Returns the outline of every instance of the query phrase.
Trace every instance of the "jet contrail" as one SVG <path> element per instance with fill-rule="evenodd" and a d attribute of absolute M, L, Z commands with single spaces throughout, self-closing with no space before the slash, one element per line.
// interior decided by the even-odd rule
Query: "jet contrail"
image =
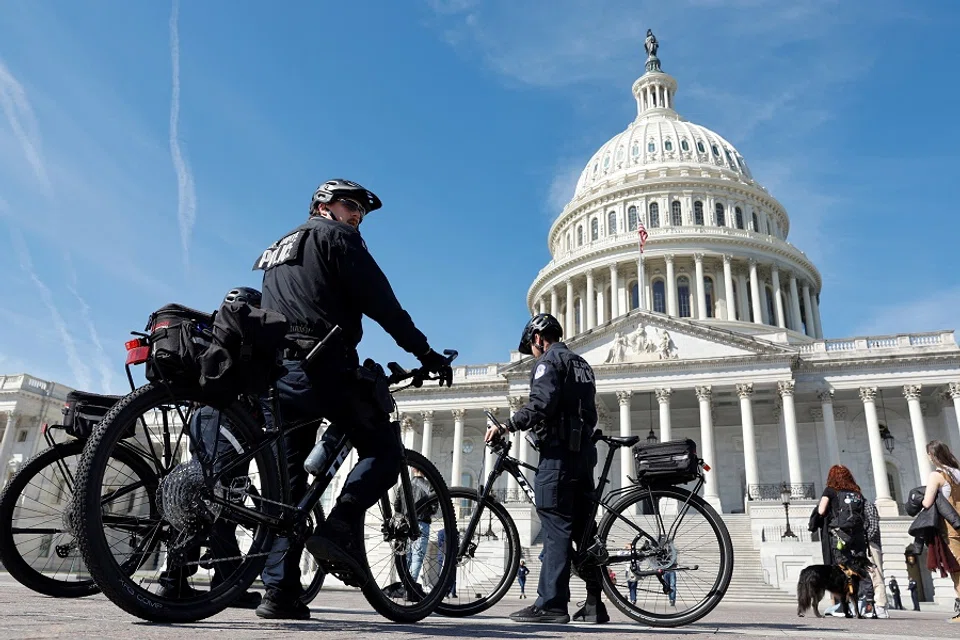
<path fill-rule="evenodd" d="M 170 134 L 169 141 L 172 159 L 178 182 L 178 219 L 184 264 L 189 263 L 189 243 L 196 216 L 196 196 L 193 177 L 182 152 L 179 140 L 180 81 L 178 16 L 179 12 L 179 0 L 173 0 L 170 22 L 170 38 L 172 69 L 172 94 L 170 114 Z"/>

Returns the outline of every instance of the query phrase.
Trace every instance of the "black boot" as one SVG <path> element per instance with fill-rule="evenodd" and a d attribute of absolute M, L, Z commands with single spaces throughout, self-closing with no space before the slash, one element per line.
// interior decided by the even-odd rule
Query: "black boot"
<path fill-rule="evenodd" d="M 510 619 L 516 622 L 541 623 L 557 623 L 564 624 L 570 621 L 569 615 L 563 611 L 550 611 L 539 608 L 536 603 L 514 613 L 510 614 Z"/>
<path fill-rule="evenodd" d="M 362 587 L 366 584 L 369 576 L 363 538 L 360 528 L 337 516 L 336 509 L 325 523 L 320 534 L 312 536 L 306 540 L 305 545 L 310 552 L 327 570 L 349 586 Z"/>
<path fill-rule="evenodd" d="M 261 603 L 256 609 L 256 615 L 261 618 L 270 619 L 280 619 L 305 620 L 310 618 L 311 614 L 308 606 L 301 602 L 299 598 L 291 598 L 276 590 L 268 590 Z"/>

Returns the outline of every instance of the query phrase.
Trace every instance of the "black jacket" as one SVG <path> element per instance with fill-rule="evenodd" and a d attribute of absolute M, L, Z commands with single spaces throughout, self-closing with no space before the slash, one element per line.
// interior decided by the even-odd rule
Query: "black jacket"
<path fill-rule="evenodd" d="M 416 356 L 424 355 L 429 349 L 426 337 L 417 329 L 409 315 L 400 305 L 386 277 L 368 251 L 360 233 L 351 226 L 315 215 L 265 250 L 252 268 L 264 270 L 262 307 L 280 312 L 291 322 L 291 336 L 322 340 L 333 326 L 338 325 L 342 328 L 341 338 L 345 356 L 351 361 L 356 361 L 356 348 L 362 337 L 361 317 L 365 315 L 377 322 L 403 349 Z"/>
<path fill-rule="evenodd" d="M 960 516 L 947 499 L 938 490 L 935 504 L 929 508 L 924 508 L 918 513 L 908 529 L 908 534 L 916 538 L 920 538 L 927 542 L 935 535 L 939 535 L 941 518 L 945 520 L 954 528 L 960 530 Z M 921 502 L 926 487 L 922 487 L 912 491 L 909 497 L 912 501 L 915 492 L 919 489 Z"/>
<path fill-rule="evenodd" d="M 597 421 L 595 377 L 592 368 L 583 358 L 568 349 L 562 341 L 551 345 L 543 356 L 538 359 L 531 372 L 530 389 L 530 401 L 513 415 L 507 425 L 511 431 L 534 429 L 540 439 L 550 447 L 569 437 L 570 421 L 580 421 L 582 440 L 588 440 Z"/>

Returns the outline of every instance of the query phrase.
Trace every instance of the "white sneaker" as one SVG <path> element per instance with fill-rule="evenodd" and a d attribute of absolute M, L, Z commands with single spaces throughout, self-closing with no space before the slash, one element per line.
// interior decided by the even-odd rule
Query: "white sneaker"
<path fill-rule="evenodd" d="M 838 609 L 836 610 L 830 611 L 825 614 L 834 617 L 838 617 L 845 618 L 846 614 L 841 610 L 843 609 Z"/>
<path fill-rule="evenodd" d="M 875 613 L 877 618 L 884 619 L 889 619 L 889 615 L 885 607 L 877 605 L 875 608 Z"/>

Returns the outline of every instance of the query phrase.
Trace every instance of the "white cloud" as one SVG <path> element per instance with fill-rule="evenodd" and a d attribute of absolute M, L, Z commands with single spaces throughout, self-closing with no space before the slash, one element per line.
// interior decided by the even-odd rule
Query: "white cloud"
<path fill-rule="evenodd" d="M 42 160 L 40 138 L 35 116 L 23 86 L 0 59 L 0 102 L 4 115 L 36 177 L 49 193 L 50 184 L 46 169 Z"/>
<path fill-rule="evenodd" d="M 70 279 L 69 289 L 79 303 L 81 311 L 81 317 L 87 329 L 88 334 L 96 352 L 96 367 L 99 374 L 102 392 L 110 394 L 113 390 L 113 374 L 110 361 L 106 354 L 89 305 L 79 292 L 79 287 L 76 273 L 68 254 L 67 259 L 68 272 Z"/>
<path fill-rule="evenodd" d="M 550 184 L 547 195 L 548 214 L 552 219 L 557 217 L 563 208 L 573 197 L 583 167 L 580 162 L 571 162 L 568 166 L 559 168 Z"/>
<path fill-rule="evenodd" d="M 177 177 L 178 189 L 178 220 L 184 264 L 189 263 L 189 248 L 190 238 L 196 219 L 196 195 L 193 176 L 182 150 L 179 137 L 180 101 L 180 55 L 178 22 L 179 12 L 179 0 L 173 0 L 170 22 L 170 42 L 172 69 L 172 95 L 171 99 L 169 144 L 173 163 Z"/>
<path fill-rule="evenodd" d="M 922 332 L 955 329 L 960 329 L 960 285 L 951 289 L 926 291 L 917 295 L 911 299 L 904 299 L 898 303 L 879 307 L 866 313 L 866 317 L 853 334 L 859 336 Z"/>

